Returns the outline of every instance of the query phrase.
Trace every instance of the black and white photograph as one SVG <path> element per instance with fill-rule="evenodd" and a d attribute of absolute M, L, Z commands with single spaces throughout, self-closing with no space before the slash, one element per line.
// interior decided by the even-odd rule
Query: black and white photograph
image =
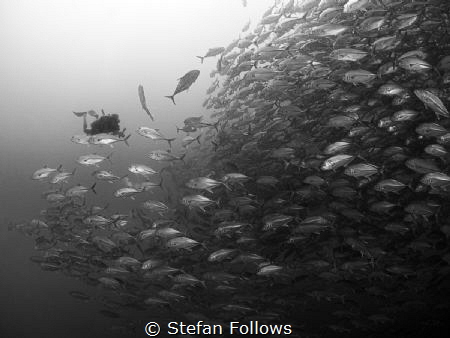
<path fill-rule="evenodd" d="M 0 0 L 0 338 L 282 337 L 303 338 L 445 338 L 450 330 L 450 0 Z"/>

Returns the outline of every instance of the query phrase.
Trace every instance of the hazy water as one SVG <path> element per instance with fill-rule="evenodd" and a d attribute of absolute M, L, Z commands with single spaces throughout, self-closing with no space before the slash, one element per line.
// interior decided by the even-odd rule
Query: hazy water
<path fill-rule="evenodd" d="M 153 143 L 136 135 L 135 130 L 140 126 L 158 127 L 167 137 L 176 137 L 175 125 L 180 123 L 188 116 L 208 115 L 202 106 L 206 89 L 211 83 L 210 73 L 217 61 L 207 58 L 202 66 L 195 55 L 204 55 L 210 47 L 225 46 L 238 37 L 240 30 L 251 17 L 255 25 L 271 1 L 249 1 L 248 8 L 243 8 L 240 0 L 188 1 L 49 1 L 13 0 L 0 2 L 0 43 L 2 50 L 0 57 L 0 117 L 2 129 L 0 136 L 0 274 L 0 337 L 91 337 L 114 336 L 114 331 L 105 331 L 115 320 L 103 317 L 98 311 L 103 307 L 97 302 L 86 303 L 73 298 L 67 293 L 71 290 L 82 291 L 90 295 L 103 292 L 98 288 L 90 287 L 75 279 L 58 273 L 42 271 L 28 259 L 36 253 L 32 239 L 7 230 L 7 223 L 35 219 L 48 203 L 40 198 L 41 192 L 48 189 L 49 185 L 30 180 L 30 175 L 44 164 L 54 168 L 60 165 L 69 170 L 77 168 L 76 179 L 70 183 L 92 184 L 91 170 L 79 166 L 75 161 L 77 157 L 94 150 L 70 142 L 71 135 L 82 133 L 82 121 L 70 112 L 92 109 L 120 114 L 121 123 L 132 135 L 129 148 L 123 144 L 116 145 L 112 158 L 114 173 L 123 174 L 130 162 L 145 163 L 158 170 L 161 166 L 143 158 L 150 149 L 167 149 L 165 142 Z M 90 201 L 98 205 L 110 204 L 110 211 L 127 212 L 131 203 L 115 200 L 111 194 L 114 189 L 105 182 L 97 186 L 98 195 L 89 197 Z M 201 69 L 201 75 L 189 91 L 176 96 L 177 106 L 162 96 L 172 94 L 179 78 L 191 69 Z M 153 124 L 141 109 L 137 93 L 139 83 L 144 86 L 149 107 L 157 118 Z M 99 153 L 107 154 L 112 150 L 105 146 Z"/>

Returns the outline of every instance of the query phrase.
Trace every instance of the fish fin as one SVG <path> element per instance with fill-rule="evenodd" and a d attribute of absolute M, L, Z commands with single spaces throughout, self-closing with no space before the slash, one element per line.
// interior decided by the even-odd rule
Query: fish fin
<path fill-rule="evenodd" d="M 200 146 L 201 143 L 200 142 L 200 137 L 203 135 L 201 134 L 199 135 L 195 138 Z"/>
<path fill-rule="evenodd" d="M 175 106 L 176 104 L 174 99 L 174 95 L 170 95 L 172 96 L 164 96 L 167 98 L 171 99 Z"/>
<path fill-rule="evenodd" d="M 204 57 L 200 56 L 195 56 L 201 60 L 201 64 L 203 64 Z"/>

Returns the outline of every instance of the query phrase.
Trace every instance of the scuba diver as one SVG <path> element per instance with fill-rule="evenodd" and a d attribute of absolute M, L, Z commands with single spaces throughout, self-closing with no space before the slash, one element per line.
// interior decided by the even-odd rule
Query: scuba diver
<path fill-rule="evenodd" d="M 125 128 L 120 132 L 120 120 L 118 114 L 108 114 L 106 115 L 102 108 L 102 115 L 99 119 L 99 115 L 95 111 L 91 110 L 87 112 L 72 112 L 79 117 L 83 116 L 83 131 L 88 135 L 94 135 L 104 133 L 115 135 L 119 137 L 124 137 Z M 91 127 L 92 128 L 88 129 L 87 124 L 87 113 L 97 119 L 91 123 Z"/>

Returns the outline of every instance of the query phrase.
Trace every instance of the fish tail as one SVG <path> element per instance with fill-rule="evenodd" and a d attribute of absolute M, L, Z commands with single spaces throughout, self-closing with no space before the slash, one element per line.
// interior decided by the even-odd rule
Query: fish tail
<path fill-rule="evenodd" d="M 180 128 L 177 126 L 176 125 L 177 133 L 178 134 L 181 129 L 182 131 L 182 128 Z"/>
<path fill-rule="evenodd" d="M 181 155 L 179 159 L 185 164 L 187 163 L 185 162 L 184 159 L 186 155 L 186 153 L 182 154 L 184 155 Z"/>
<path fill-rule="evenodd" d="M 202 135 L 201 134 L 196 137 L 196 140 L 200 146 L 201 142 L 200 144 L 200 138 Z"/>
<path fill-rule="evenodd" d="M 143 107 L 143 108 L 145 111 L 149 116 L 152 120 L 153 122 L 154 120 L 154 118 L 151 113 L 147 107 Z"/>
<path fill-rule="evenodd" d="M 74 168 L 72 172 L 72 177 L 75 173 L 77 168 Z"/>
<path fill-rule="evenodd" d="M 218 121 L 212 125 L 216 130 L 218 133 L 218 126 L 220 122 L 221 121 Z"/>
<path fill-rule="evenodd" d="M 201 64 L 203 64 L 204 57 L 200 56 L 195 56 L 201 60 Z"/>
<path fill-rule="evenodd" d="M 128 142 L 127 141 L 131 136 L 131 132 L 124 140 L 125 144 L 129 147 L 130 146 Z"/>
<path fill-rule="evenodd" d="M 96 195 L 97 193 L 95 189 L 95 187 L 97 183 L 98 182 L 94 182 L 94 184 L 90 187 L 90 191 L 91 189 Z"/>
<path fill-rule="evenodd" d="M 171 144 L 172 141 L 176 140 L 176 138 L 172 138 L 170 139 L 166 139 L 166 141 L 168 142 L 170 149 L 172 145 Z"/>
<path fill-rule="evenodd" d="M 62 164 L 60 164 L 57 168 L 56 170 L 59 172 L 60 172 L 62 168 Z"/>
<path fill-rule="evenodd" d="M 174 95 L 170 95 L 172 96 L 164 96 L 167 98 L 171 99 L 175 106 L 176 104 L 174 99 Z"/>

